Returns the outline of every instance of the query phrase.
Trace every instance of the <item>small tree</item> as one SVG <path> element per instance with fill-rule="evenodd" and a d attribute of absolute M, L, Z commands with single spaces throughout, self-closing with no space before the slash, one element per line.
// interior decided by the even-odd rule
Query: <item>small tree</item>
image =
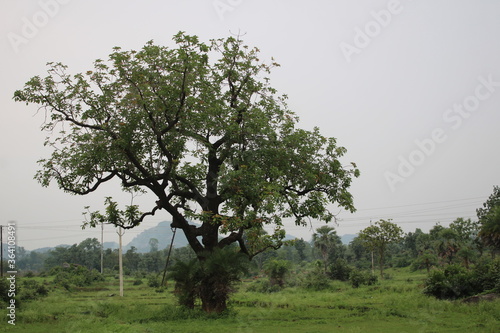
<path fill-rule="evenodd" d="M 340 237 L 336 233 L 334 228 L 327 226 L 323 226 L 316 229 L 316 233 L 313 234 L 313 241 L 314 247 L 319 251 L 323 261 L 324 273 L 326 273 L 328 264 L 333 260 L 336 253 L 339 249 L 342 244 Z"/>
<path fill-rule="evenodd" d="M 271 287 L 272 286 L 278 286 L 281 288 L 285 285 L 285 276 L 289 271 L 291 266 L 289 261 L 277 259 L 273 259 L 266 262 L 264 266 L 265 272 L 269 277 Z"/>
<path fill-rule="evenodd" d="M 360 232 L 359 237 L 363 241 L 365 246 L 378 254 L 380 274 L 383 280 L 383 274 L 384 258 L 387 247 L 388 244 L 400 241 L 403 237 L 403 232 L 401 228 L 389 220 L 388 221 L 382 219 L 374 224 L 366 228 Z"/>

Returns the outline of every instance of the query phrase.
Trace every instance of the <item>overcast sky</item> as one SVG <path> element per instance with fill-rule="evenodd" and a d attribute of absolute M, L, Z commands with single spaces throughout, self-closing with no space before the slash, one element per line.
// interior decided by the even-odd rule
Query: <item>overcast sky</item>
<path fill-rule="evenodd" d="M 79 242 L 88 237 L 100 237 L 100 230 L 80 230 L 84 205 L 100 210 L 105 196 L 112 195 L 126 205 L 130 197 L 117 194 L 116 186 L 107 186 L 89 196 L 71 196 L 54 187 L 42 188 L 33 178 L 37 168 L 37 160 L 50 154 L 43 146 L 44 134 L 40 129 L 44 114 L 36 114 L 37 106 L 13 102 L 12 95 L 33 75 L 45 75 L 47 61 L 59 61 L 69 66 L 69 72 L 74 74 L 91 69 L 94 59 L 106 58 L 114 46 L 137 50 L 151 39 L 160 44 L 172 45 L 171 37 L 181 30 L 198 36 L 205 41 L 240 33 L 247 44 L 258 47 L 266 58 L 273 57 L 282 65 L 271 74 L 272 84 L 281 93 L 289 95 L 289 106 L 301 118 L 300 127 L 310 129 L 318 125 L 324 135 L 336 137 L 339 144 L 347 148 L 346 162 L 356 162 L 362 175 L 353 182 L 352 191 L 358 211 L 354 214 L 339 212 L 338 234 L 355 233 L 373 221 L 391 218 L 407 232 L 420 228 L 426 232 L 439 222 L 445 226 L 458 217 L 475 218 L 475 212 L 500 182 L 500 2 L 493 0 L 446 0 L 322 1 L 206 0 L 169 1 L 93 0 L 46 0 L 34 1 L 2 0 L 1 21 L 0 132 L 0 225 L 16 220 L 18 228 L 18 244 L 28 249 Z M 170 218 L 165 212 L 159 212 L 136 229 L 125 232 L 125 243 L 145 229 Z M 289 226 L 288 234 L 310 239 L 312 229 Z M 107 227 L 105 241 L 115 241 L 117 237 L 112 227 Z M 149 202 L 150 198 L 137 198 L 135 203 Z M 312 221 L 313 228 L 322 225 Z"/>

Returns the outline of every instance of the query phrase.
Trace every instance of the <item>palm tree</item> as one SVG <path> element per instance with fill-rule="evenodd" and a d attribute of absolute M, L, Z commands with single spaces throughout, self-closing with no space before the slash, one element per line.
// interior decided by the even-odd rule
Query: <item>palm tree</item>
<path fill-rule="evenodd" d="M 341 241 L 334 228 L 327 226 L 323 226 L 315 230 L 317 231 L 313 235 L 313 239 L 314 247 L 319 250 L 323 260 L 325 273 L 326 273 L 329 260 L 331 256 L 334 252 Z"/>

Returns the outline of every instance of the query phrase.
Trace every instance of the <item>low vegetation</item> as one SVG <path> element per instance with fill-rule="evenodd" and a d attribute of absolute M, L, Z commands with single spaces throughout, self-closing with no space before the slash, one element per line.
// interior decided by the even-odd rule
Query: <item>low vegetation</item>
<path fill-rule="evenodd" d="M 456 300 L 440 300 L 423 294 L 424 285 L 427 275 L 424 269 L 412 272 L 407 268 L 389 268 L 386 273 L 391 275 L 391 279 L 380 280 L 370 285 L 361 284 L 358 288 L 353 288 L 350 282 L 328 280 L 327 287 L 318 291 L 300 286 L 289 286 L 274 292 L 252 291 L 255 286 L 264 283 L 268 278 L 247 279 L 239 285 L 228 305 L 229 309 L 221 315 L 207 314 L 197 307 L 190 309 L 177 306 L 174 281 L 169 281 L 167 289 L 160 290 L 147 286 L 146 277 L 141 285 L 134 284 L 136 278 L 131 277 L 125 280 L 125 294 L 123 298 L 118 296 L 118 281 L 111 276 L 90 286 L 76 288 L 72 292 L 58 285 L 49 277 L 22 278 L 23 281 L 32 281 L 40 285 L 48 285 L 51 291 L 47 296 L 23 303 L 18 313 L 18 320 L 15 326 L 1 324 L 9 332 L 149 332 L 335 332 L 444 332 L 496 332 L 500 318 L 500 300 L 467 303 Z"/>
<path fill-rule="evenodd" d="M 171 264 L 167 267 L 169 282 L 163 284 L 161 267 L 167 253 L 154 248 L 148 253 L 137 253 L 133 248 L 123 255 L 126 277 L 125 297 L 118 297 L 118 275 L 112 259 L 117 257 L 115 251 L 105 251 L 103 275 L 96 270 L 97 261 L 88 261 L 88 257 L 99 258 L 95 240 L 86 240 L 80 244 L 51 251 L 34 261 L 31 254 L 20 257 L 18 270 L 22 273 L 17 282 L 16 302 L 18 319 L 16 326 L 8 325 L 7 330 L 23 332 L 44 332 L 49 331 L 72 332 L 277 332 L 281 331 L 302 332 L 362 331 L 377 332 L 450 331 L 497 332 L 500 319 L 500 262 L 495 221 L 500 203 L 500 189 L 495 186 L 495 192 L 478 212 L 479 222 L 458 218 L 447 227 L 436 225 L 427 233 L 419 230 L 402 235 L 386 221 L 374 225 L 381 229 L 357 237 L 345 246 L 333 228 L 323 228 L 314 236 L 312 244 L 299 239 L 277 250 L 266 250 L 250 261 L 234 247 L 227 246 L 200 262 L 188 247 L 173 250 Z M 8 286 L 5 280 L 0 283 L 1 294 L 5 297 Z M 1 302 L 4 309 L 9 300 L 3 296 Z M 384 232 L 382 224 L 390 230 L 394 237 Z M 203 299 L 214 295 L 219 297 L 208 302 Z M 209 309 L 203 307 L 207 302 L 215 306 Z M 210 285 L 212 292 L 206 293 L 205 287 Z M 379 266 L 375 275 L 375 262 Z"/>

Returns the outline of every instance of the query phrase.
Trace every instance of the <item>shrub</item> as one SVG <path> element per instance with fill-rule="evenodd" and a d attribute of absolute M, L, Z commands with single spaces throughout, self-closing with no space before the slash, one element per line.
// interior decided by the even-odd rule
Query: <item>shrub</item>
<path fill-rule="evenodd" d="M 159 288 L 161 285 L 161 281 L 159 275 L 155 274 L 151 274 L 147 277 L 148 281 L 148 286 L 152 288 Z"/>
<path fill-rule="evenodd" d="M 330 282 L 326 274 L 324 273 L 321 261 L 317 261 L 313 264 L 313 268 L 304 275 L 302 279 L 301 286 L 307 289 L 315 290 L 317 291 L 326 289 L 330 287 Z"/>
<path fill-rule="evenodd" d="M 346 281 L 350 279 L 349 278 L 352 268 L 348 265 L 346 260 L 341 258 L 338 258 L 335 262 L 328 267 L 328 271 L 327 273 L 330 278 L 334 280 Z"/>
<path fill-rule="evenodd" d="M 31 280 L 22 280 L 21 285 L 20 292 L 19 290 L 20 299 L 23 300 L 35 300 L 41 297 L 47 296 L 49 292 L 49 289 L 44 285 L 34 280 L 29 279 Z"/>
<path fill-rule="evenodd" d="M 281 286 L 275 285 L 271 285 L 270 281 L 266 279 L 261 279 L 263 280 L 258 280 L 252 283 L 247 289 L 247 291 L 253 292 L 268 293 L 278 292 L 282 290 Z"/>
<path fill-rule="evenodd" d="M 474 294 L 472 286 L 470 282 L 471 280 L 471 275 L 463 266 L 457 264 L 449 265 L 443 270 L 435 270 L 431 271 L 425 283 L 424 294 L 431 295 L 440 299 L 454 299 L 462 297 L 466 297 Z"/>
<path fill-rule="evenodd" d="M 197 259 L 186 262 L 179 261 L 173 266 L 169 275 L 175 282 L 175 288 L 174 292 L 178 298 L 179 304 L 192 309 L 194 306 L 196 299 L 201 299 L 203 304 L 209 302 L 219 308 L 222 309 L 226 308 L 226 303 L 230 294 L 235 291 L 233 287 L 236 282 L 240 281 L 241 275 L 248 273 L 248 258 L 243 254 L 230 247 L 222 249 L 217 249 L 210 253 L 207 253 L 207 257 L 201 262 Z"/>
<path fill-rule="evenodd" d="M 54 280 L 55 284 L 63 287 L 68 290 L 70 290 L 75 286 L 80 287 L 89 286 L 96 282 L 104 281 L 104 277 L 100 273 L 94 269 L 90 270 L 84 266 L 76 265 L 72 264 L 67 267 L 56 267 L 50 271 L 50 275 L 55 275 Z"/>
<path fill-rule="evenodd" d="M 285 282 L 285 276 L 289 271 L 291 265 L 289 261 L 285 260 L 272 259 L 272 260 L 267 261 L 264 267 L 265 271 L 269 278 L 270 286 L 277 286 L 283 289 Z"/>
<path fill-rule="evenodd" d="M 475 266 L 472 271 L 472 280 L 471 282 L 476 290 L 487 291 L 500 292 L 500 259 L 495 260 L 484 260 L 480 262 Z"/>
<path fill-rule="evenodd" d="M 27 271 L 24 275 L 24 277 L 29 278 L 31 278 L 35 276 L 35 273 L 32 271 Z"/>
<path fill-rule="evenodd" d="M 500 260 L 490 261 L 482 262 L 474 266 L 472 270 L 468 270 L 464 267 L 458 264 L 447 265 L 444 269 L 431 271 L 425 283 L 424 293 L 442 299 L 454 299 L 466 297 L 489 291 L 496 292 L 500 292 Z"/>
<path fill-rule="evenodd" d="M 378 282 L 378 277 L 369 272 L 359 271 L 361 270 L 353 269 L 350 274 L 349 279 L 350 283 L 353 288 L 357 288 L 362 285 L 372 285 Z"/>

